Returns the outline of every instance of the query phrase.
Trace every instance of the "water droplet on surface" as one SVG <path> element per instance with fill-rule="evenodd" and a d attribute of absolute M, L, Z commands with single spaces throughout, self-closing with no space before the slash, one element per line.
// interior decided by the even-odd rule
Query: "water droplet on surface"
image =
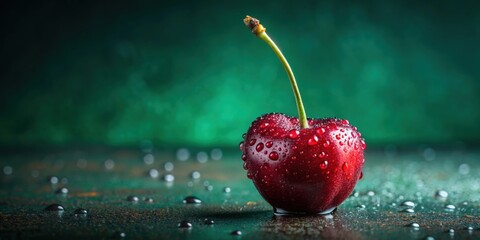
<path fill-rule="evenodd" d="M 256 143 L 256 139 L 252 139 L 249 141 L 249 145 L 252 146 Z"/>
<path fill-rule="evenodd" d="M 461 175 L 465 175 L 469 174 L 470 170 L 470 166 L 468 164 L 464 163 L 460 165 L 458 169 L 458 171 Z"/>
<path fill-rule="evenodd" d="M 326 153 L 324 152 L 320 152 L 322 153 L 318 154 L 318 156 L 321 160 L 322 159 L 326 157 Z"/>
<path fill-rule="evenodd" d="M 454 229 L 450 229 L 445 232 L 449 233 L 450 235 L 454 235 L 455 231 Z"/>
<path fill-rule="evenodd" d="M 258 143 L 256 146 L 256 151 L 259 152 L 263 150 L 264 146 L 264 144 L 262 143 Z"/>
<path fill-rule="evenodd" d="M 163 166 L 165 171 L 169 172 L 173 171 L 174 167 L 174 164 L 171 162 L 165 162 Z"/>
<path fill-rule="evenodd" d="M 144 202 L 151 203 L 155 202 L 154 201 L 154 199 L 150 197 L 146 197 L 144 200 Z"/>
<path fill-rule="evenodd" d="M 298 158 L 295 156 L 291 156 L 290 159 L 294 161 Z"/>
<path fill-rule="evenodd" d="M 275 161 L 276 160 L 278 160 L 279 156 L 277 152 L 273 151 L 269 154 L 268 158 L 269 156 L 269 160 L 270 159 Z"/>
<path fill-rule="evenodd" d="M 148 172 L 148 173 L 151 178 L 158 178 L 159 176 L 159 171 L 156 169 L 150 169 Z"/>
<path fill-rule="evenodd" d="M 455 210 L 456 207 L 452 204 L 448 204 L 444 206 L 444 209 L 447 211 L 451 211 Z"/>
<path fill-rule="evenodd" d="M 362 139 L 360 140 L 361 144 L 361 149 L 364 150 L 366 149 L 366 144 L 364 140 L 365 139 Z"/>
<path fill-rule="evenodd" d="M 177 225 L 178 228 L 192 228 L 192 223 L 188 222 L 190 221 L 184 220 L 179 223 Z"/>
<path fill-rule="evenodd" d="M 271 148 L 273 146 L 273 142 L 271 141 L 267 141 L 269 142 L 266 142 L 265 146 L 268 148 Z"/>
<path fill-rule="evenodd" d="M 52 204 L 48 206 L 44 209 L 47 211 L 63 211 L 65 210 L 63 206 L 59 204 Z"/>
<path fill-rule="evenodd" d="M 410 208 L 414 208 L 415 207 L 415 203 L 411 201 L 407 200 L 405 201 L 404 201 L 399 205 L 401 206 Z"/>
<path fill-rule="evenodd" d="M 163 178 L 164 181 L 167 182 L 173 182 L 175 179 L 174 175 L 170 174 L 165 174 Z"/>
<path fill-rule="evenodd" d="M 317 135 L 321 135 L 325 133 L 326 132 L 325 128 L 322 127 L 317 129 L 316 130 Z"/>
<path fill-rule="evenodd" d="M 337 125 L 334 123 L 332 122 L 328 124 L 328 128 L 335 130 L 337 130 Z"/>
<path fill-rule="evenodd" d="M 86 209 L 82 208 L 77 208 L 76 210 L 75 208 L 74 214 L 75 216 L 82 215 L 87 215 L 87 213 L 88 213 Z"/>
<path fill-rule="evenodd" d="M 360 174 L 359 179 L 360 181 L 363 177 L 363 170 Z"/>
<path fill-rule="evenodd" d="M 444 199 L 448 197 L 448 192 L 444 190 L 437 190 L 435 193 L 435 197 L 438 198 Z"/>
<path fill-rule="evenodd" d="M 252 176 L 251 172 L 247 172 L 247 177 L 250 179 L 252 179 L 253 176 Z"/>
<path fill-rule="evenodd" d="M 416 228 L 416 229 L 420 228 L 420 225 L 418 223 L 414 222 L 407 225 L 409 227 Z"/>
<path fill-rule="evenodd" d="M 328 167 L 328 162 L 326 161 L 324 161 L 320 163 L 320 169 L 324 170 L 325 169 Z"/>
<path fill-rule="evenodd" d="M 246 133 L 243 133 L 242 136 L 243 139 L 245 139 L 246 135 Z"/>
<path fill-rule="evenodd" d="M 138 197 L 133 195 L 129 195 L 126 199 L 127 201 L 132 202 L 138 202 L 139 200 L 139 198 Z"/>
<path fill-rule="evenodd" d="M 143 157 L 143 159 L 144 163 L 148 165 L 150 165 L 154 163 L 154 155 L 150 153 L 149 153 L 147 154 Z"/>
<path fill-rule="evenodd" d="M 66 187 L 62 187 L 58 189 L 55 191 L 55 194 L 66 195 L 67 195 L 69 191 Z"/>
<path fill-rule="evenodd" d="M 210 219 L 206 219 L 208 218 L 204 219 L 204 224 L 209 225 L 213 225 L 214 223 L 214 221 Z"/>
<path fill-rule="evenodd" d="M 223 155 L 223 151 L 222 150 L 218 148 L 215 148 L 211 150 L 210 155 L 212 160 L 216 161 L 222 159 Z"/>
<path fill-rule="evenodd" d="M 10 166 L 4 166 L 3 169 L 3 173 L 6 175 L 11 175 L 13 172 L 13 168 Z"/>
<path fill-rule="evenodd" d="M 181 161 L 185 161 L 189 159 L 190 157 L 190 151 L 188 149 L 184 148 L 181 148 L 177 150 L 176 155 L 177 160 Z"/>
<path fill-rule="evenodd" d="M 206 152 L 200 151 L 202 152 L 198 152 L 196 156 L 196 160 L 200 163 L 206 163 L 208 160 L 208 154 Z"/>
<path fill-rule="evenodd" d="M 113 239 L 124 238 L 126 237 L 126 233 L 121 231 L 116 231 L 112 236 Z"/>
<path fill-rule="evenodd" d="M 347 125 L 349 124 L 349 121 L 345 119 L 341 121 L 342 124 Z"/>
<path fill-rule="evenodd" d="M 194 196 L 188 196 L 184 198 L 182 202 L 185 204 L 200 204 L 203 202 L 200 199 Z"/>
<path fill-rule="evenodd" d="M 112 159 L 108 159 L 104 162 L 104 166 L 106 170 L 112 170 L 114 168 L 115 164 L 115 163 Z"/>
<path fill-rule="evenodd" d="M 190 178 L 195 179 L 200 179 L 201 175 L 200 172 L 196 171 L 193 171 L 192 173 L 191 171 Z"/>
<path fill-rule="evenodd" d="M 327 139 L 323 144 L 323 145 L 325 148 L 329 147 L 330 143 Z"/>
<path fill-rule="evenodd" d="M 223 190 L 224 193 L 230 193 L 231 192 L 231 188 L 229 187 L 224 187 Z"/>
<path fill-rule="evenodd" d="M 402 210 L 399 212 L 406 213 L 414 213 L 415 212 L 414 209 L 410 208 L 407 208 Z"/>
<path fill-rule="evenodd" d="M 318 137 L 315 135 L 309 139 L 308 140 L 307 144 L 311 146 L 316 145 L 318 142 Z"/>
<path fill-rule="evenodd" d="M 59 181 L 58 177 L 54 176 L 49 176 L 48 178 L 47 176 L 47 181 L 52 184 L 58 184 Z"/>
<path fill-rule="evenodd" d="M 359 204 L 358 206 L 357 204 L 357 208 L 363 209 L 367 207 L 363 204 Z"/>
<path fill-rule="evenodd" d="M 239 143 L 239 149 L 243 151 L 244 142 L 243 141 Z"/>
<path fill-rule="evenodd" d="M 244 162 L 245 161 L 247 160 L 247 156 L 244 154 L 242 154 L 241 158 Z"/>
<path fill-rule="evenodd" d="M 235 230 L 230 233 L 230 234 L 235 236 L 239 236 L 243 234 L 242 233 L 240 230 Z"/>
<path fill-rule="evenodd" d="M 427 240 L 435 240 L 435 238 L 430 236 L 428 236 L 424 239 Z"/>
<path fill-rule="evenodd" d="M 260 126 L 260 128 L 264 129 L 265 128 L 269 126 L 270 124 L 266 122 L 264 124 L 263 122 Z"/>
<path fill-rule="evenodd" d="M 340 134 L 336 134 L 336 136 L 335 136 L 337 140 L 340 140 L 341 139 L 341 135 Z"/>
<path fill-rule="evenodd" d="M 205 190 L 208 191 L 212 191 L 213 190 L 213 186 L 211 185 L 207 185 L 209 186 L 205 186 Z"/>
<path fill-rule="evenodd" d="M 342 170 L 345 171 L 347 171 L 349 166 L 348 167 L 348 163 L 346 161 L 342 166 Z"/>

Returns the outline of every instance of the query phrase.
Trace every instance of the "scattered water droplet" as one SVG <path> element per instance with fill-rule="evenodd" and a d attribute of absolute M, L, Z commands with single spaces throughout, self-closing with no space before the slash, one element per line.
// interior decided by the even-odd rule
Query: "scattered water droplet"
<path fill-rule="evenodd" d="M 269 142 L 266 142 L 265 146 L 268 148 L 271 148 L 273 146 L 273 142 L 271 141 L 267 141 Z"/>
<path fill-rule="evenodd" d="M 174 164 L 171 162 L 165 162 L 163 166 L 165 171 L 169 171 L 167 172 L 173 171 L 174 168 Z"/>
<path fill-rule="evenodd" d="M 262 143 L 258 143 L 256 147 L 256 151 L 259 152 L 263 150 L 264 146 L 264 144 Z"/>
<path fill-rule="evenodd" d="M 185 161 L 189 159 L 190 157 L 190 151 L 188 149 L 184 148 L 181 148 L 177 150 L 176 155 L 177 160 L 181 161 Z"/>
<path fill-rule="evenodd" d="M 413 201 L 405 200 L 407 201 L 403 201 L 400 205 L 401 206 L 409 208 L 413 208 L 415 207 L 415 203 Z"/>
<path fill-rule="evenodd" d="M 470 170 L 470 166 L 468 164 L 464 163 L 460 165 L 458 169 L 458 170 L 461 175 L 465 175 L 469 174 Z"/>
<path fill-rule="evenodd" d="M 154 201 L 154 199 L 150 197 L 147 197 L 143 200 L 148 203 L 153 203 Z"/>
<path fill-rule="evenodd" d="M 231 192 L 231 188 L 229 187 L 224 187 L 223 190 L 224 193 L 230 193 Z"/>
<path fill-rule="evenodd" d="M 298 130 L 293 129 L 289 131 L 288 136 L 289 138 L 293 139 L 297 138 L 300 133 Z"/>
<path fill-rule="evenodd" d="M 452 204 L 448 204 L 444 206 L 444 209 L 447 211 L 451 211 L 455 210 L 456 207 Z"/>
<path fill-rule="evenodd" d="M 294 161 L 298 158 L 295 156 L 291 156 L 290 159 Z"/>
<path fill-rule="evenodd" d="M 4 166 L 3 169 L 3 173 L 6 175 L 11 175 L 13 172 L 13 168 L 10 166 Z"/>
<path fill-rule="evenodd" d="M 112 159 L 108 159 L 104 162 L 104 166 L 106 170 L 112 170 L 114 168 L 115 164 L 115 163 Z"/>
<path fill-rule="evenodd" d="M 66 187 L 62 187 L 60 188 L 55 191 L 55 194 L 67 195 L 69 191 Z"/>
<path fill-rule="evenodd" d="M 152 178 L 158 178 L 159 174 L 159 171 L 156 169 L 150 169 L 148 172 L 149 176 Z"/>
<path fill-rule="evenodd" d="M 243 151 L 244 142 L 243 141 L 239 143 L 239 149 Z"/>
<path fill-rule="evenodd" d="M 363 177 L 363 171 L 361 171 L 359 178 L 360 181 Z"/>
<path fill-rule="evenodd" d="M 327 139 L 323 144 L 323 145 L 325 148 L 329 147 L 330 143 Z"/>
<path fill-rule="evenodd" d="M 246 135 L 246 133 L 243 133 L 242 136 L 243 139 L 245 139 Z"/>
<path fill-rule="evenodd" d="M 272 151 L 269 155 L 268 157 L 270 158 L 268 159 L 275 160 L 273 161 L 278 160 L 279 156 L 277 152 L 276 151 Z"/>
<path fill-rule="evenodd" d="M 340 122 L 345 125 L 349 125 L 349 121 L 345 119 Z"/>
<path fill-rule="evenodd" d="M 340 140 L 341 139 L 341 135 L 340 134 L 336 134 L 336 136 L 335 136 L 337 140 Z"/>
<path fill-rule="evenodd" d="M 244 162 L 245 161 L 247 160 L 247 156 L 244 154 L 242 154 L 241 158 Z"/>
<path fill-rule="evenodd" d="M 192 223 L 188 222 L 190 221 L 184 220 L 179 223 L 177 225 L 178 228 L 192 228 Z"/>
<path fill-rule="evenodd" d="M 195 179 L 200 179 L 201 175 L 200 172 L 196 171 L 192 171 L 194 172 L 191 172 L 190 176 L 191 178 L 197 180 Z"/>
<path fill-rule="evenodd" d="M 200 199 L 194 196 L 188 196 L 184 198 L 182 202 L 185 204 L 200 204 L 203 202 Z"/>
<path fill-rule="evenodd" d="M 328 161 L 324 161 L 320 163 L 320 169 L 324 170 L 325 169 L 328 167 Z"/>
<path fill-rule="evenodd" d="M 249 141 L 249 145 L 252 146 L 256 143 L 256 139 L 252 139 Z"/>
<path fill-rule="evenodd" d="M 138 202 L 139 200 L 139 198 L 138 197 L 133 195 L 129 195 L 126 199 L 127 201 L 132 202 Z"/>
<path fill-rule="evenodd" d="M 407 226 L 412 228 L 419 229 L 420 227 L 420 225 L 418 223 L 414 222 L 407 225 Z"/>
<path fill-rule="evenodd" d="M 270 124 L 266 122 L 265 122 L 261 124 L 260 127 L 261 128 L 263 129 L 268 127 Z"/>
<path fill-rule="evenodd" d="M 357 204 L 357 208 L 363 209 L 367 207 L 363 204 L 359 204 L 358 206 Z"/>
<path fill-rule="evenodd" d="M 308 140 L 307 144 L 311 146 L 316 145 L 318 142 L 318 137 L 315 135 L 309 139 Z"/>
<path fill-rule="evenodd" d="M 448 197 L 448 192 L 444 190 L 437 190 L 435 193 L 435 197 L 438 198 L 444 199 Z"/>
<path fill-rule="evenodd" d="M 318 156 L 321 160 L 322 159 L 326 157 L 326 153 L 324 152 L 320 152 L 322 153 L 318 154 Z"/>
<path fill-rule="evenodd" d="M 414 213 L 415 212 L 414 209 L 410 208 L 407 208 L 402 210 L 399 212 L 406 213 Z"/>
<path fill-rule="evenodd" d="M 210 219 L 206 218 L 205 220 L 204 218 L 204 224 L 209 225 L 213 225 L 214 223 L 214 221 Z"/>
<path fill-rule="evenodd" d="M 121 231 L 117 231 L 113 233 L 112 238 L 115 239 L 124 238 L 126 237 L 126 233 Z"/>
<path fill-rule="evenodd" d="M 361 149 L 364 150 L 366 149 L 366 144 L 364 140 L 365 139 L 362 139 L 360 140 L 361 144 Z"/>
<path fill-rule="evenodd" d="M 63 206 L 59 204 L 52 204 L 48 206 L 44 209 L 47 211 L 63 211 L 65 210 Z"/>
<path fill-rule="evenodd" d="M 77 208 L 76 210 L 75 208 L 74 215 L 76 216 L 83 215 L 87 215 L 88 211 L 86 209 L 82 208 Z"/>
<path fill-rule="evenodd" d="M 205 190 L 208 191 L 212 191 L 213 190 L 213 186 L 211 185 L 207 185 L 206 187 L 205 185 Z"/>
<path fill-rule="evenodd" d="M 235 236 L 239 236 L 243 234 L 242 233 L 240 230 L 235 230 L 230 233 L 230 234 Z"/>
<path fill-rule="evenodd" d="M 165 174 L 163 178 L 164 181 L 167 182 L 173 182 L 175 179 L 174 175 L 170 174 Z"/>
<path fill-rule="evenodd" d="M 334 123 L 332 122 L 328 124 L 328 128 L 335 130 L 337 129 L 337 125 Z"/>
<path fill-rule="evenodd" d="M 196 160 L 201 163 L 206 163 L 208 160 L 208 154 L 206 152 L 200 151 L 202 152 L 198 152 L 196 156 Z"/>
<path fill-rule="evenodd" d="M 253 176 L 252 176 L 251 172 L 247 172 L 247 177 L 250 179 L 252 179 Z"/>
<path fill-rule="evenodd" d="M 52 184 L 58 184 L 59 181 L 58 177 L 54 176 L 49 176 L 48 178 L 47 176 L 47 181 Z"/>
<path fill-rule="evenodd" d="M 223 151 L 222 150 L 218 148 L 215 148 L 210 151 L 210 153 L 211 159 L 215 161 L 222 159 L 223 155 Z"/>
<path fill-rule="evenodd" d="M 154 155 L 150 153 L 149 153 L 147 154 L 143 157 L 143 159 L 144 163 L 148 165 L 150 165 L 154 163 Z"/>

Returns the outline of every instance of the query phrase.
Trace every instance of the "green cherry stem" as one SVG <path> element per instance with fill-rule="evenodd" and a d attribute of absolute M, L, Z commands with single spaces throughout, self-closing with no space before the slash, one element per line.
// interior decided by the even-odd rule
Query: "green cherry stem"
<path fill-rule="evenodd" d="M 244 21 L 245 25 L 258 37 L 262 40 L 266 42 L 273 50 L 281 62 L 284 68 L 288 75 L 293 91 L 295 98 L 298 111 L 300 126 L 301 129 L 310 128 L 307 120 L 306 114 L 301 97 L 301 95 L 296 82 L 295 77 L 288 62 L 284 56 L 281 51 L 274 42 L 268 35 L 265 28 L 261 25 L 259 20 L 251 17 L 247 15 Z"/>

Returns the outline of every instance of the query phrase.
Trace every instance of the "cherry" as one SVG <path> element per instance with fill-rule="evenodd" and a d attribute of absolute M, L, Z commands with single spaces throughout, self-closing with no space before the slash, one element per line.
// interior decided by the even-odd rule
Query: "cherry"
<path fill-rule="evenodd" d="M 355 127 L 351 125 L 348 121 L 335 118 L 313 119 L 307 118 L 293 72 L 280 50 L 266 33 L 264 28 L 257 19 L 247 16 L 244 21 L 254 34 L 271 46 L 283 65 L 289 77 L 297 105 L 299 118 L 290 117 L 280 113 L 271 113 L 263 115 L 254 120 L 244 137 L 244 141 L 239 145 L 243 153 L 242 158 L 247 175 L 253 182 L 258 191 L 267 202 L 273 206 L 275 214 L 329 214 L 339 206 L 352 192 L 357 182 L 363 175 L 365 141 Z"/>

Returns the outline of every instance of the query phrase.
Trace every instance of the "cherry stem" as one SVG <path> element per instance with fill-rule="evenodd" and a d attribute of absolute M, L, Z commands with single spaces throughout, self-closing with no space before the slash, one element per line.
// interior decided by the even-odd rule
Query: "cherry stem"
<path fill-rule="evenodd" d="M 268 35 L 266 32 L 266 28 L 263 27 L 258 20 L 247 15 L 244 21 L 245 25 L 251 29 L 254 34 L 262 40 L 266 42 L 273 50 L 281 62 L 284 68 L 288 75 L 292 88 L 295 98 L 299 117 L 300 129 L 309 128 L 309 125 L 307 119 L 306 114 L 301 97 L 301 95 L 296 82 L 295 77 L 291 68 L 288 62 L 284 56 L 281 51 L 274 42 Z"/>

